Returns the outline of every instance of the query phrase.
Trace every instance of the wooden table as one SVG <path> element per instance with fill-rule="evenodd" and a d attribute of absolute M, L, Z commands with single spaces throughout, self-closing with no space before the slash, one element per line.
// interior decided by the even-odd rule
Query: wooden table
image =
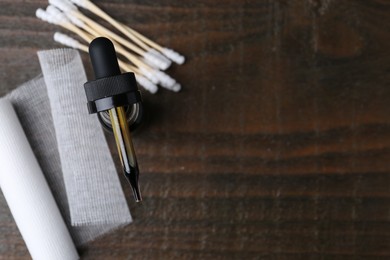
<path fill-rule="evenodd" d="M 130 25 L 164 45 L 177 49 L 187 57 L 185 66 L 175 66 L 168 72 L 183 84 L 183 90 L 179 94 L 162 90 L 156 95 L 144 95 L 150 119 L 136 138 L 135 144 L 142 173 L 141 182 L 145 201 L 138 206 L 132 201 L 130 189 L 124 184 L 135 223 L 103 237 L 80 249 L 81 256 L 86 259 L 324 259 L 390 258 L 390 2 L 383 0 L 366 0 L 228 1 L 127 1 L 94 1 L 118 20 Z M 34 17 L 35 9 L 48 5 L 44 0 L 2 0 L 0 4 L 0 96 L 40 73 L 36 50 L 60 47 L 52 41 L 52 35 L 57 28 L 40 21 Z M 2 196 L 0 196 L 0 259 L 30 258 L 28 252 Z M 82 54 L 89 76 L 91 71 L 87 55 Z M 116 159 L 113 137 L 107 137 Z"/>

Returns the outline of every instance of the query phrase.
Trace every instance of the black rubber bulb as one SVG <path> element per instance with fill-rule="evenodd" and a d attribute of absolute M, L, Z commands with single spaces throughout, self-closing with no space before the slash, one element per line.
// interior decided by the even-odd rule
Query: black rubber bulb
<path fill-rule="evenodd" d="M 97 79 L 119 75 L 121 74 L 119 67 L 115 50 L 113 43 L 108 39 L 104 37 L 100 37 L 95 39 L 90 43 L 89 48 L 89 53 L 91 61 L 94 71 L 96 80 Z"/>

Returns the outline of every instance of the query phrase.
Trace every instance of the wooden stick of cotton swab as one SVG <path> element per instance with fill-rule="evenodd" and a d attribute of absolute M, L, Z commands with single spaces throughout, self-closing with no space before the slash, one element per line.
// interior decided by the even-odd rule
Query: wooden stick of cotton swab
<path fill-rule="evenodd" d="M 137 46 L 118 35 L 107 29 L 86 16 L 78 11 L 77 7 L 67 0 L 49 0 L 49 3 L 53 5 L 65 13 L 65 14 L 71 21 L 75 19 L 80 20 L 87 24 L 90 27 L 101 34 L 101 36 L 105 36 L 119 43 L 127 48 L 143 57 L 147 63 L 161 70 L 165 70 L 171 65 L 171 61 L 165 58 L 161 58 L 160 56 L 156 55 L 151 51 L 146 51 Z"/>
<path fill-rule="evenodd" d="M 139 69 L 118 59 L 118 63 L 122 70 L 125 71 L 133 71 L 136 75 L 136 79 L 138 83 L 139 84 L 145 89 L 152 93 L 152 94 L 156 93 L 158 89 L 157 86 L 144 77 L 143 77 L 141 71 L 140 73 Z M 88 53 L 88 46 L 82 44 L 76 40 L 67 35 L 57 32 L 54 35 L 54 39 L 55 41 L 60 43 L 63 45 L 83 51 Z"/>
<path fill-rule="evenodd" d="M 121 37 L 104 27 L 85 16 L 80 13 L 74 13 L 74 15 L 98 31 L 129 49 L 135 52 L 144 58 L 145 62 L 150 65 L 161 70 L 165 70 L 169 68 L 171 64 L 171 61 L 165 58 L 161 58 L 160 56 L 156 55 L 153 49 L 146 51 L 140 48 Z"/>
<path fill-rule="evenodd" d="M 97 32 L 119 43 L 124 46 L 140 55 L 144 58 L 145 62 L 151 66 L 162 70 L 166 70 L 171 64 L 170 60 L 169 62 L 165 61 L 159 58 L 154 55 L 149 51 L 147 52 L 143 50 L 121 37 L 85 16 L 80 13 L 74 13 L 76 17 L 80 19 L 87 24 Z"/>
<path fill-rule="evenodd" d="M 130 28 L 125 26 L 118 22 L 90 1 L 88 0 L 70 0 L 75 4 L 89 10 L 104 19 L 110 23 L 129 38 L 134 40 L 134 35 L 141 40 L 150 46 L 156 49 L 162 53 L 167 57 L 176 63 L 183 64 L 185 60 L 184 56 L 183 56 L 171 49 L 163 47 Z"/>

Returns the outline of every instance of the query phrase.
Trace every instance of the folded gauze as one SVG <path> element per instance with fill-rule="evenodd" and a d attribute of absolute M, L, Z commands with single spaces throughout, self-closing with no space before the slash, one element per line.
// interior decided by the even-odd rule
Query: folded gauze
<path fill-rule="evenodd" d="M 37 160 L 73 239 L 76 245 L 80 245 L 116 228 L 130 223 L 132 220 L 104 134 L 96 116 L 90 116 L 87 111 L 83 84 L 87 81 L 82 63 L 78 52 L 70 49 L 57 49 L 37 52 L 43 75 L 24 84 L 6 96 L 13 106 Z M 26 191 L 21 188 L 16 187 L 15 194 L 22 194 Z M 0 175 L 8 175 L 7 171 L 3 170 L 7 165 L 0 170 Z M 16 157 L 19 155 L 13 151 L 3 151 Z M 35 205 L 39 205 L 45 201 L 36 200 Z M 28 192 L 38 192 L 34 186 Z M 1 145 L 0 149 L 12 149 Z M 52 215 L 51 211 L 45 214 Z M 34 209 L 39 210 L 39 206 Z"/>

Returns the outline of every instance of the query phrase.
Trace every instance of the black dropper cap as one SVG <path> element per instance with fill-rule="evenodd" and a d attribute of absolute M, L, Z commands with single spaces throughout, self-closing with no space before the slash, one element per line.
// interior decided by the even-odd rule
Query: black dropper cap
<path fill-rule="evenodd" d="M 118 63 L 114 46 L 110 40 L 103 37 L 95 38 L 90 44 L 89 49 L 90 58 L 94 71 L 96 79 L 85 83 L 84 87 L 88 103 L 88 109 L 90 114 L 109 110 L 114 107 L 124 106 L 125 107 L 130 106 L 136 103 L 142 104 L 142 97 L 137 85 L 134 73 L 129 72 L 121 74 Z"/>

